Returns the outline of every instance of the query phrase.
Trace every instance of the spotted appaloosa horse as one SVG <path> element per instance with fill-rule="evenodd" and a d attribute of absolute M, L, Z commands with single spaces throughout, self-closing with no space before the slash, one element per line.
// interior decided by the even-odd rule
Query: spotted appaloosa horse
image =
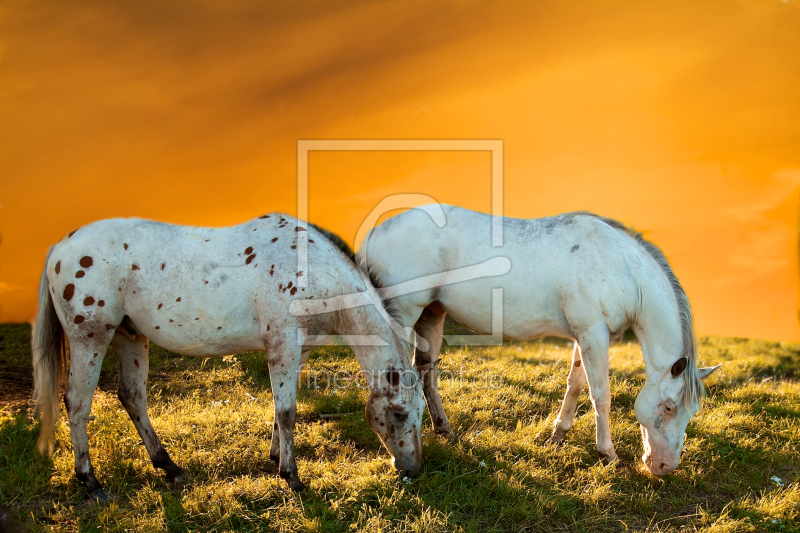
<path fill-rule="evenodd" d="M 685 293 L 661 251 L 636 232 L 615 221 L 586 213 L 570 213 L 554 217 L 530 220 L 502 218 L 504 245 L 492 247 L 492 216 L 449 206 L 430 205 L 394 216 L 372 231 L 357 255 L 361 269 L 368 271 L 376 288 L 398 309 L 402 326 L 413 326 L 417 335 L 427 340 L 428 350 L 417 349 L 414 364 L 427 367 L 436 362 L 440 350 L 445 313 L 472 330 L 485 333 L 493 330 L 492 289 L 503 288 L 503 337 L 524 340 L 545 334 L 577 339 L 566 393 L 551 441 L 561 442 L 571 427 L 579 394 L 587 383 L 596 414 L 598 452 L 606 462 L 618 461 L 609 430 L 610 389 L 608 348 L 610 336 L 632 326 L 642 344 L 647 380 L 636 400 L 635 413 L 640 423 L 645 449 L 643 460 L 654 475 L 663 475 L 673 470 L 679 461 L 686 426 L 697 410 L 704 391 L 701 380 L 717 368 L 698 368 L 691 310 Z M 502 275 L 464 280 L 399 294 L 397 288 L 437 275 L 447 283 L 447 273 L 504 257 L 510 260 L 510 271 Z M 448 435 L 452 429 L 440 401 L 435 370 L 425 373 L 423 389 L 435 430 Z"/>
<path fill-rule="evenodd" d="M 77 230 L 50 249 L 41 281 L 38 316 L 34 328 L 34 396 L 42 418 L 39 447 L 52 453 L 62 371 L 65 362 L 64 339 L 70 344 L 69 382 L 64 397 L 71 432 L 77 477 L 97 500 L 109 497 L 95 476 L 90 460 L 86 424 L 103 357 L 110 343 L 119 359 L 119 398 L 142 439 L 155 468 L 162 468 L 170 479 L 178 479 L 184 471 L 171 460 L 149 421 L 145 404 L 149 340 L 177 353 L 193 356 L 220 356 L 252 350 L 266 350 L 275 405 L 271 458 L 278 463 L 280 474 L 292 489 L 303 488 L 297 472 L 293 448 L 299 363 L 312 348 L 309 334 L 330 335 L 339 333 L 380 336 L 383 345 L 352 345 L 371 389 L 366 408 L 368 421 L 393 458 L 394 467 L 408 474 L 418 471 L 421 464 L 420 428 L 423 405 L 420 383 L 402 378 L 416 376 L 403 342 L 392 330 L 391 322 L 375 289 L 360 275 L 354 263 L 315 228 L 285 215 L 271 214 L 238 226 L 219 229 L 177 226 L 136 219 L 103 220 Z M 293 300 L 324 299 L 344 293 L 358 293 L 368 305 L 346 308 L 330 308 L 330 312 L 308 316 L 292 316 L 287 309 Z M 298 271 L 297 247 L 299 239 L 307 239 L 309 272 Z"/>

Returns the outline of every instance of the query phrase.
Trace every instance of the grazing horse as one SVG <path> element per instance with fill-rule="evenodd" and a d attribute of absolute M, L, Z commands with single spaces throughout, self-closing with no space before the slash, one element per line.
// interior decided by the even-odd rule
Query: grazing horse
<path fill-rule="evenodd" d="M 636 232 L 615 221 L 586 213 L 569 213 L 542 219 L 501 218 L 504 245 L 492 247 L 492 216 L 455 207 L 430 205 L 392 217 L 369 233 L 358 254 L 359 266 L 399 312 L 401 325 L 410 326 L 428 343 L 418 343 L 414 364 L 419 368 L 433 368 L 423 376 L 423 390 L 436 432 L 449 435 L 452 430 L 439 398 L 435 365 L 441 346 L 445 314 L 476 332 L 493 332 L 492 289 L 502 289 L 502 337 L 521 340 L 547 335 L 576 339 L 565 397 L 550 440 L 560 443 L 571 427 L 579 395 L 587 381 L 596 416 L 596 438 L 599 455 L 607 463 L 618 461 L 610 434 L 609 337 L 632 327 L 641 343 L 647 378 L 634 406 L 641 428 L 645 451 L 642 459 L 653 474 L 662 476 L 678 466 L 686 425 L 698 409 L 704 390 L 701 380 L 717 368 L 698 368 L 691 310 L 685 293 L 661 251 Z M 464 279 L 465 269 L 503 257 L 511 263 L 506 274 Z M 414 280 L 428 280 L 438 274 L 443 283 L 406 289 Z"/>
<path fill-rule="evenodd" d="M 393 458 L 394 467 L 409 475 L 419 470 L 421 463 L 420 426 L 423 406 L 422 393 L 405 344 L 392 329 L 393 323 L 374 288 L 362 277 L 355 264 L 313 226 L 283 215 L 273 213 L 234 227 L 216 229 L 178 226 L 135 219 L 102 220 L 73 232 L 50 249 L 41 281 L 38 312 L 33 338 L 34 397 L 42 418 L 39 449 L 52 453 L 67 339 L 70 357 L 68 383 L 64 398 L 71 432 L 77 477 L 97 500 L 109 496 L 95 477 L 90 460 L 86 425 L 103 358 L 110 343 L 119 361 L 119 398 L 142 439 L 155 468 L 162 468 L 170 479 L 179 479 L 184 471 L 172 461 L 153 428 L 145 409 L 149 339 L 169 350 L 188 356 L 219 356 L 253 350 L 266 350 L 275 409 L 271 456 L 291 489 L 303 488 L 297 472 L 293 446 L 299 364 L 311 351 L 313 334 L 324 336 L 340 333 L 378 336 L 382 342 L 352 344 L 371 390 L 366 407 L 368 421 Z M 289 313 L 290 302 L 325 299 L 326 313 L 297 317 Z M 327 304 L 327 298 L 346 293 L 360 293 L 364 306 L 345 308 Z M 297 242 L 305 238 L 311 273 L 298 270 Z"/>

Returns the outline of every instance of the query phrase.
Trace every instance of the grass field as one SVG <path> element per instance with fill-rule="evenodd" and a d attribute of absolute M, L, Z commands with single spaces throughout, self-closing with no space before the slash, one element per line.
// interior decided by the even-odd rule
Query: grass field
<path fill-rule="evenodd" d="M 594 443 L 594 418 L 587 392 L 582 395 L 574 428 L 560 448 L 546 443 L 566 384 L 571 346 L 556 342 L 508 343 L 501 347 L 447 349 L 441 366 L 449 373 L 442 382 L 443 401 L 459 438 L 452 443 L 432 434 L 427 416 L 423 426 L 424 462 L 422 474 L 404 482 L 392 471 L 389 458 L 364 420 L 365 390 L 348 375 L 359 369 L 350 349 L 334 346 L 317 349 L 310 358 L 310 377 L 334 369 L 342 388 L 307 381 L 299 393 L 296 444 L 300 476 L 309 488 L 300 494 L 289 492 L 269 457 L 272 402 L 265 356 L 256 352 L 218 360 L 183 359 L 152 345 L 148 408 L 154 425 L 175 462 L 188 470 L 189 480 L 171 485 L 151 464 L 132 424 L 116 398 L 116 361 L 111 351 L 107 355 L 89 426 L 91 452 L 97 476 L 117 497 L 111 504 L 91 504 L 75 478 L 69 432 L 62 416 L 55 456 L 45 459 L 34 450 L 39 426 L 29 412 L 30 333 L 27 326 L 0 326 L 0 506 L 16 524 L 5 529 L 71 531 L 648 531 L 800 531 L 800 345 L 733 338 L 703 338 L 699 347 L 702 364 L 724 364 L 707 384 L 709 396 L 689 426 L 681 465 L 662 480 L 649 475 L 641 463 L 642 442 L 632 405 L 645 377 L 639 344 L 617 344 L 611 349 L 612 431 L 618 453 L 630 466 L 620 471 L 599 464 Z"/>

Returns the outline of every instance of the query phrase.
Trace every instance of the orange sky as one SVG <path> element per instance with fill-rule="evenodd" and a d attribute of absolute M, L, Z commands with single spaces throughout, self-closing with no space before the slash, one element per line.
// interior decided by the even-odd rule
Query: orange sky
<path fill-rule="evenodd" d="M 800 189 L 800 1 L 490 1 L 348 0 L 142 2 L 130 0 L 62 3 L 6 0 L 0 8 L 0 322 L 29 320 L 35 311 L 36 288 L 47 247 L 76 227 L 111 216 L 134 216 L 192 225 L 231 225 L 272 210 L 296 213 L 296 147 L 298 139 L 503 139 L 505 150 L 505 214 L 518 217 L 538 217 L 584 208 L 634 225 L 663 248 L 690 296 L 700 333 L 799 340 L 797 250 Z M 310 218 L 352 242 L 365 215 L 387 194 L 410 192 L 430 195 L 440 201 L 486 211 L 491 208 L 489 153 L 313 153 L 310 158 Z"/>

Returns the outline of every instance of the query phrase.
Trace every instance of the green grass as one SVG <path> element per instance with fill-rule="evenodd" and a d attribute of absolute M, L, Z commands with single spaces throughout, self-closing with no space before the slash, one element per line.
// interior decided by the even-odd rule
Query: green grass
<path fill-rule="evenodd" d="M 43 458 L 34 450 L 39 424 L 31 417 L 25 402 L 0 402 L 0 504 L 34 531 L 468 531 L 762 531 L 793 532 L 800 531 L 800 344 L 714 337 L 701 340 L 700 354 L 703 364 L 723 363 L 722 370 L 710 378 L 704 407 L 687 428 L 686 446 L 678 470 L 662 479 L 653 478 L 641 464 L 642 442 L 632 405 L 645 376 L 638 344 L 612 346 L 612 432 L 619 455 L 631 466 L 622 472 L 600 464 L 594 446 L 594 418 L 587 392 L 582 395 L 574 426 L 562 447 L 546 443 L 566 384 L 571 348 L 565 343 L 539 341 L 494 347 L 447 350 L 441 367 L 450 374 L 442 382 L 443 401 L 459 439 L 453 443 L 431 434 L 428 417 L 423 424 L 424 464 L 422 473 L 408 483 L 399 479 L 363 415 L 367 391 L 354 385 L 341 391 L 320 382 L 299 392 L 296 446 L 300 476 L 309 488 L 299 495 L 288 491 L 269 458 L 272 402 L 265 357 L 258 352 L 209 361 L 178 357 L 152 346 L 148 412 L 173 459 L 190 473 L 185 484 L 172 485 L 152 466 L 130 421 L 115 396 L 115 356 L 107 353 L 100 389 L 95 395 L 89 432 L 92 457 L 98 478 L 117 496 L 112 503 L 100 505 L 89 502 L 74 477 L 71 445 L 64 417 L 57 432 L 58 446 L 53 458 Z M 29 366 L 29 331 L 21 326 L 0 326 L 0 361 Z M 358 364 L 349 349 L 333 346 L 315 350 L 310 360 L 311 371 L 357 372 Z M 319 416 L 339 412 L 337 419 Z"/>

